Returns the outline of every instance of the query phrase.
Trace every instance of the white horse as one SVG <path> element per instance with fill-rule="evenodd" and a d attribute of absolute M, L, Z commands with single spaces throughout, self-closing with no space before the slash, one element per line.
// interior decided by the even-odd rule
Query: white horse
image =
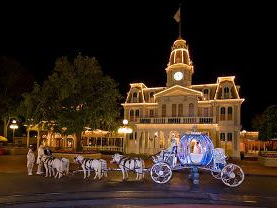
<path fill-rule="evenodd" d="M 45 178 L 46 177 L 56 176 L 54 177 L 56 178 L 60 178 L 64 175 L 62 174 L 69 174 L 69 160 L 65 158 L 60 158 L 50 157 L 45 155 L 43 156 L 42 157 L 42 161 L 44 165 L 46 172 Z M 55 173 L 56 170 L 56 175 Z"/>
<path fill-rule="evenodd" d="M 94 179 L 96 179 L 98 176 L 98 179 L 100 179 L 104 176 L 107 177 L 107 163 L 105 160 L 101 159 L 95 159 L 85 158 L 80 155 L 78 155 L 74 157 L 74 162 L 80 164 L 83 170 L 84 174 L 84 179 L 90 177 L 90 171 L 93 171 L 94 169 L 95 173 Z M 86 177 L 86 172 L 88 172 L 87 176 Z"/>
<path fill-rule="evenodd" d="M 144 177 L 144 173 L 143 171 L 145 166 L 144 164 L 144 160 L 140 158 L 129 158 L 119 154 L 116 154 L 112 156 L 112 161 L 111 159 L 110 163 L 114 163 L 114 162 L 118 165 L 122 172 L 123 177 L 123 181 L 124 180 L 128 178 L 128 171 L 132 171 L 137 174 L 136 180 L 142 180 Z"/>

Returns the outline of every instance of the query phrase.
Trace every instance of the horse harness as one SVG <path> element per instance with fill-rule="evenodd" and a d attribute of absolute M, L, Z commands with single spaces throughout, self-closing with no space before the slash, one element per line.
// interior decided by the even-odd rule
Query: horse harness
<path fill-rule="evenodd" d="M 133 171 L 135 174 L 136 172 L 136 170 L 140 168 L 138 165 L 138 161 L 142 161 L 142 159 L 140 158 L 133 158 L 127 157 L 123 157 L 119 160 L 118 165 L 122 165 L 125 170 L 128 169 L 126 170 Z M 126 162 L 131 161 L 133 160 L 134 162 L 134 167 L 135 168 L 131 169 L 126 166 Z M 120 163 L 123 161 L 123 164 Z"/>

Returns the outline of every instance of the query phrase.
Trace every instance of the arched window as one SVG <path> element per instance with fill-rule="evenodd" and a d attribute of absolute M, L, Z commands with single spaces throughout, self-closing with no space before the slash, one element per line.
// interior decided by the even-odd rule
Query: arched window
<path fill-rule="evenodd" d="M 232 133 L 228 133 L 227 136 L 227 140 L 228 142 L 232 142 Z"/>
<path fill-rule="evenodd" d="M 130 121 L 134 121 L 134 110 L 130 110 L 129 115 L 130 113 Z"/>
<path fill-rule="evenodd" d="M 226 111 L 225 113 L 225 107 L 221 107 L 220 110 L 220 120 L 225 120 L 225 115 Z"/>
<path fill-rule="evenodd" d="M 229 97 L 229 93 L 230 91 L 229 87 L 224 87 L 224 99 L 228 99 Z"/>
<path fill-rule="evenodd" d="M 191 103 L 189 105 L 189 117 L 194 117 L 194 105 L 195 104 Z"/>
<path fill-rule="evenodd" d="M 134 92 L 133 95 L 133 102 L 137 102 L 137 96 L 138 96 L 136 92 Z"/>
<path fill-rule="evenodd" d="M 139 113 L 140 115 L 139 110 L 136 110 L 135 112 L 135 116 L 138 117 L 139 117 Z"/>
<path fill-rule="evenodd" d="M 232 120 L 232 110 L 233 112 L 232 108 L 233 107 L 228 107 L 228 120 Z"/>

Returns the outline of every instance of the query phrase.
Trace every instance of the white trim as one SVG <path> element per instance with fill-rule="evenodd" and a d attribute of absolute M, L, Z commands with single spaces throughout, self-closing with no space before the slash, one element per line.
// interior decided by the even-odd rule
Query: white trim
<path fill-rule="evenodd" d="M 166 92 L 175 88 L 180 88 L 184 90 L 190 91 L 198 94 L 201 96 L 203 96 L 203 93 L 199 91 L 184 87 L 183 87 L 179 85 L 175 85 L 167 89 L 157 93 L 153 96 L 156 96 L 162 94 Z"/>
<path fill-rule="evenodd" d="M 123 103 L 120 105 L 125 106 L 133 106 L 140 105 L 138 106 L 149 105 L 158 105 L 158 103 Z"/>

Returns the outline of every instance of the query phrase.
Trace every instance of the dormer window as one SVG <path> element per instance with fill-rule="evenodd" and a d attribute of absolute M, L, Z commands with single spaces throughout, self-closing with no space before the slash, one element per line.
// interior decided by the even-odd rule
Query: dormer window
<path fill-rule="evenodd" d="M 224 95 L 224 99 L 226 99 L 230 98 L 230 91 L 229 87 L 224 87 L 223 91 Z"/>
<path fill-rule="evenodd" d="M 151 92 L 150 95 L 150 102 L 153 103 L 154 101 L 154 92 Z"/>
<path fill-rule="evenodd" d="M 134 103 L 138 102 L 138 98 L 137 100 L 138 95 L 137 92 L 134 92 L 133 95 L 133 101 Z"/>
<path fill-rule="evenodd" d="M 204 97 L 206 100 L 209 100 L 209 89 L 204 89 L 203 91 Z"/>

